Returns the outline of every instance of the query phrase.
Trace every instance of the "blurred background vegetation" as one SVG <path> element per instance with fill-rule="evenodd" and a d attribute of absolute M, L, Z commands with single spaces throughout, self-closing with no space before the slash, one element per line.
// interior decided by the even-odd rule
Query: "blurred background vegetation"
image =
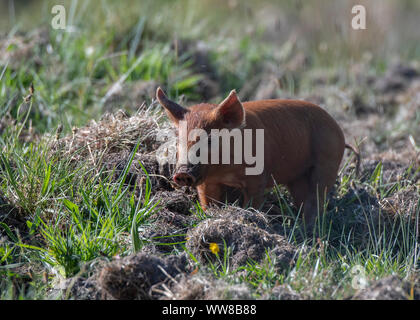
<path fill-rule="evenodd" d="M 312 91 L 312 84 L 305 82 L 305 72 L 322 68 L 327 74 L 330 69 L 342 79 L 351 77 L 349 69 L 361 60 L 364 64 L 359 72 L 385 72 L 388 64 L 397 60 L 416 60 L 420 57 L 419 24 L 420 2 L 411 0 L 393 1 L 256 1 L 216 0 L 92 1 L 60 1 L 66 8 L 66 30 L 51 29 L 52 8 L 58 2 L 45 0 L 6 0 L 1 3 L 0 18 L 0 66 L 4 73 L 0 86 L 0 100 L 4 112 L 16 113 L 17 103 L 11 98 L 26 94 L 30 83 L 34 83 L 38 104 L 31 115 L 35 129 L 41 132 L 53 129 L 60 123 L 68 130 L 117 106 L 128 109 L 141 104 L 143 99 L 148 102 L 156 84 L 163 85 L 176 98 L 180 97 L 189 102 L 205 100 L 216 101 L 235 87 L 244 99 L 297 96 L 301 90 Z M 351 8 L 356 4 L 364 4 L 367 12 L 367 30 L 351 30 Z M 274 75 L 278 84 L 274 93 L 261 90 L 270 86 L 261 81 L 267 74 Z M 335 76 L 327 76 L 327 82 Z"/>
<path fill-rule="evenodd" d="M 419 26 L 420 2 L 411 0 L 351 1 L 239 1 L 203 0 L 109 1 L 62 1 L 66 11 L 66 30 L 54 30 L 51 26 L 55 1 L 43 0 L 21 1 L 10 0 L 2 2 L 0 25 L 0 117 L 0 133 L 12 122 L 20 119 L 29 107 L 21 102 L 33 82 L 35 90 L 34 101 L 22 134 L 28 140 L 47 132 L 52 134 L 59 125 L 66 133 L 104 115 L 122 109 L 131 115 L 143 105 L 152 103 L 157 86 L 162 86 L 172 98 L 186 105 L 204 101 L 218 102 L 234 87 L 243 100 L 282 98 L 305 99 L 320 105 L 333 115 L 343 128 L 347 141 L 358 141 L 363 152 L 374 153 L 394 149 L 398 151 L 419 148 L 420 124 L 419 98 L 420 58 Z M 351 29 L 352 9 L 355 4 L 365 5 L 368 25 L 364 31 Z"/>

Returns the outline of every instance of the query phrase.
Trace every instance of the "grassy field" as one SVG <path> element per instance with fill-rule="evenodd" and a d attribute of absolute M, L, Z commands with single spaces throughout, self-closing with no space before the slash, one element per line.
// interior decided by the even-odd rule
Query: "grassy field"
<path fill-rule="evenodd" d="M 53 1 L 3 1 L 0 12 L 0 299 L 386 299 L 420 299 L 419 254 L 420 182 L 420 41 L 418 32 L 420 9 L 419 1 L 255 1 L 188 0 L 166 1 L 63 1 L 66 12 L 66 29 L 57 31 L 51 27 Z M 157 164 L 156 151 L 167 142 L 157 138 L 171 127 L 160 107 L 153 99 L 157 86 L 163 87 L 171 98 L 187 106 L 203 101 L 220 102 L 232 89 L 236 89 L 241 99 L 292 98 L 309 100 L 325 108 L 343 128 L 347 142 L 357 145 L 362 157 L 361 172 L 356 176 L 352 154 L 345 154 L 334 192 L 322 207 L 315 232 L 303 231 L 300 216 L 285 188 L 278 186 L 268 193 L 262 210 L 242 209 L 233 205 L 202 211 L 193 190 L 174 189 L 169 180 L 172 168 Z M 367 12 L 367 30 L 351 29 L 352 5 L 364 4 Z"/>

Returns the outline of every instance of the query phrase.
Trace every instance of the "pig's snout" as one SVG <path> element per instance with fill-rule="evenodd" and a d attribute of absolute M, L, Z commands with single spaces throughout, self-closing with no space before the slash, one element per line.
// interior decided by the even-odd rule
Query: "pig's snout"
<path fill-rule="evenodd" d="M 192 186 L 194 185 L 196 181 L 195 177 L 190 174 L 186 172 L 179 172 L 181 173 L 176 173 L 173 178 L 173 179 L 178 185 L 183 186 Z"/>

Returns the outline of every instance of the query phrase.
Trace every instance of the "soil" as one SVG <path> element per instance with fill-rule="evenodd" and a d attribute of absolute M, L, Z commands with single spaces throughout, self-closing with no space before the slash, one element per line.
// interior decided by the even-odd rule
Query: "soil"
<path fill-rule="evenodd" d="M 149 225 L 144 227 L 142 231 L 139 232 L 140 236 L 150 242 L 146 249 L 147 250 L 154 253 L 158 252 L 163 253 L 169 253 L 176 249 L 182 250 L 182 246 L 185 242 L 185 236 L 188 230 L 193 227 L 193 225 L 197 223 L 198 219 L 192 215 L 186 215 L 170 211 L 166 209 L 158 211 L 155 215 L 151 217 L 151 221 Z"/>
<path fill-rule="evenodd" d="M 186 273 L 189 269 L 185 254 L 176 256 L 173 255 L 162 257 L 141 252 L 140 253 L 114 260 L 108 263 L 103 263 L 101 267 L 96 269 L 95 273 L 88 278 L 78 277 L 67 279 L 55 286 L 50 295 L 62 298 L 69 294 L 77 299 L 87 299 L 132 300 L 136 299 L 147 300 L 160 298 L 161 294 L 152 291 L 153 286 L 167 282 L 181 273 Z"/>
<path fill-rule="evenodd" d="M 235 269 L 246 264 L 248 262 L 260 262 L 266 257 L 266 253 L 269 252 L 275 261 L 276 266 L 280 272 L 292 266 L 295 261 L 296 249 L 281 236 L 276 234 L 272 234 L 249 223 L 238 221 L 226 216 L 223 218 L 207 219 L 198 224 L 196 228 L 189 230 L 187 237 L 186 247 L 201 263 L 206 264 L 217 261 L 218 258 L 223 260 L 225 247 L 232 250 L 229 256 L 229 263 L 231 267 Z M 211 244 L 217 244 L 219 251 L 217 255 L 210 250 Z"/>
<path fill-rule="evenodd" d="M 2 238 L 13 240 L 11 237 L 16 237 L 16 235 L 26 242 L 29 237 L 28 229 L 25 221 L 24 216 L 19 209 L 8 201 L 4 196 L 0 194 L 0 223 L 3 223 L 8 226 L 12 234 L 8 234 L 7 230 L 0 225 L 0 241 L 3 241 Z"/>
<path fill-rule="evenodd" d="M 183 276 L 178 279 L 175 279 L 171 285 L 162 290 L 163 294 L 160 299 L 165 300 L 242 300 L 250 300 L 255 299 L 252 294 L 250 288 L 243 284 L 230 284 L 220 279 L 215 279 L 207 274 L 206 276 L 200 275 L 194 275 L 192 276 Z"/>
<path fill-rule="evenodd" d="M 355 294 L 352 298 L 354 300 L 411 300 L 413 299 L 418 300 L 420 299 L 420 285 L 418 281 L 407 281 L 402 280 L 396 276 L 390 276 L 375 282 L 367 288 L 361 290 Z"/>
<path fill-rule="evenodd" d="M 268 294 L 262 299 L 281 300 L 303 300 L 303 299 L 300 295 L 287 285 L 278 285 L 274 287 L 273 287 L 270 294 Z"/>

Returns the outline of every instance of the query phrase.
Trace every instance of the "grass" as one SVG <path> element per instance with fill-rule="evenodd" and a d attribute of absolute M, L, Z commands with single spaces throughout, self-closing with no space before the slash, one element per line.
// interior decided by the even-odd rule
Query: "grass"
<path fill-rule="evenodd" d="M 138 83 L 155 81 L 164 87 L 171 97 L 187 103 L 202 101 L 200 87 L 209 75 L 197 69 L 196 50 L 182 45 L 201 43 L 212 72 L 211 78 L 220 85 L 218 93 L 209 100 L 218 101 L 233 88 L 240 89 L 250 85 L 252 92 L 265 74 L 276 75 L 279 86 L 276 92 L 282 96 L 296 96 L 316 93 L 312 73 L 331 71 L 326 81 L 336 91 L 340 103 L 354 92 L 375 105 L 380 104 L 349 69 L 360 62 L 369 74 L 381 77 L 388 69 L 394 56 L 418 62 L 420 55 L 417 33 L 411 26 L 412 18 L 401 19 L 406 12 L 420 10 L 417 2 L 408 0 L 396 5 L 385 2 L 384 8 L 391 8 L 390 24 L 398 27 L 387 36 L 375 18 L 368 32 L 355 38 L 346 38 L 347 31 L 341 22 L 347 17 L 341 4 L 331 8 L 318 1 L 299 8 L 294 1 L 285 1 L 280 7 L 267 0 L 260 5 L 247 1 L 229 5 L 220 2 L 162 1 L 130 2 L 123 7 L 113 2 L 65 1 L 71 33 L 49 29 L 51 1 L 35 1 L 27 5 L 17 5 L 13 22 L 11 15 L 1 20 L 1 30 L 10 40 L 22 37 L 32 53 L 25 58 L 0 60 L 0 193 L 7 201 L 7 206 L 0 197 L 0 206 L 10 215 L 16 215 L 24 227 L 1 220 L 0 229 L 6 237 L 0 238 L 0 299 L 48 299 L 50 288 L 61 279 L 83 274 L 99 259 L 108 260 L 138 252 L 161 241 L 159 237 L 145 239 L 138 232 L 152 225 L 160 209 L 152 181 L 143 165 L 134 156 L 144 142 L 136 141 L 124 169 L 120 172 L 106 170 L 104 166 L 94 167 L 84 150 L 76 150 L 82 154 L 77 161 L 55 149 L 56 142 L 63 135 L 70 137 L 90 120 L 98 120 L 106 109 L 106 97 Z M 276 285 L 287 285 L 307 299 L 343 299 L 353 294 L 357 270 L 363 270 L 367 283 L 393 274 L 408 279 L 418 277 L 420 249 L 418 245 L 420 204 L 410 211 L 403 206 L 397 208 L 398 214 L 390 215 L 384 206 L 397 195 L 414 189 L 418 197 L 418 168 L 413 164 L 393 180 L 386 176 L 385 164 L 381 160 L 367 178 L 356 177 L 348 162 L 344 164 L 337 181 L 336 196 L 322 213 L 316 236 L 309 236 L 301 230 L 297 217 L 301 213 L 290 205 L 290 200 L 282 188 L 276 187 L 271 192 L 283 214 L 282 235 L 299 249 L 295 265 L 279 273 L 275 267 L 275 258 L 268 253 L 262 262 L 251 262 L 235 270 L 229 267 L 229 248 L 213 265 L 200 265 L 194 257 L 190 257 L 204 276 L 219 278 L 230 284 L 244 283 L 249 287 L 254 297 L 266 297 Z M 371 129 L 366 139 L 383 150 L 391 147 L 403 137 L 410 136 L 415 149 L 420 117 L 418 110 L 407 120 L 403 115 L 412 105 L 400 103 L 403 107 L 391 110 L 382 127 Z M 142 167 L 146 177 L 142 186 L 126 184 L 130 168 L 135 165 Z M 350 102 L 350 114 L 343 112 L 344 106 L 326 101 L 326 109 L 350 122 L 355 111 Z M 192 213 L 200 222 L 210 218 L 198 203 L 191 203 Z M 17 40 L 6 47 L 6 52 L 17 55 L 23 47 Z M 296 69 L 290 67 L 299 53 L 308 61 Z M 332 11 L 338 13 L 334 20 L 323 25 L 320 19 Z M 161 242 L 181 255 L 183 242 L 174 244 Z M 119 106 L 133 113 L 138 109 L 128 105 Z M 280 29 L 276 28 L 275 17 L 280 17 Z M 43 28 L 49 30 L 47 34 L 38 33 Z M 332 79 L 337 73 L 340 77 L 337 82 Z M 36 91 L 29 92 L 32 83 Z"/>
<path fill-rule="evenodd" d="M 368 212 L 365 223 L 372 228 L 363 243 L 357 244 L 356 236 L 361 236 L 348 231 L 332 228 L 331 217 L 323 216 L 319 224 L 319 231 L 316 238 L 302 237 L 298 230 L 292 227 L 286 235 L 290 240 L 294 244 L 299 248 L 295 266 L 279 274 L 275 266 L 275 258 L 267 253 L 266 258 L 260 263 L 249 261 L 247 265 L 234 270 L 229 268 L 228 259 L 230 251 L 225 248 L 223 257 L 217 257 L 216 263 L 210 263 L 210 271 L 218 278 L 224 279 L 232 284 L 239 282 L 245 283 L 251 287 L 257 298 L 271 292 L 272 288 L 278 285 L 287 285 L 307 299 L 343 299 L 347 298 L 356 292 L 358 281 L 367 284 L 390 275 L 396 275 L 402 278 L 409 279 L 417 275 L 419 263 L 418 239 L 419 235 L 418 227 L 419 209 L 415 213 L 415 221 L 398 217 L 390 224 L 381 221 L 377 230 L 375 229 Z M 320 227 L 322 224 L 328 228 Z"/>

